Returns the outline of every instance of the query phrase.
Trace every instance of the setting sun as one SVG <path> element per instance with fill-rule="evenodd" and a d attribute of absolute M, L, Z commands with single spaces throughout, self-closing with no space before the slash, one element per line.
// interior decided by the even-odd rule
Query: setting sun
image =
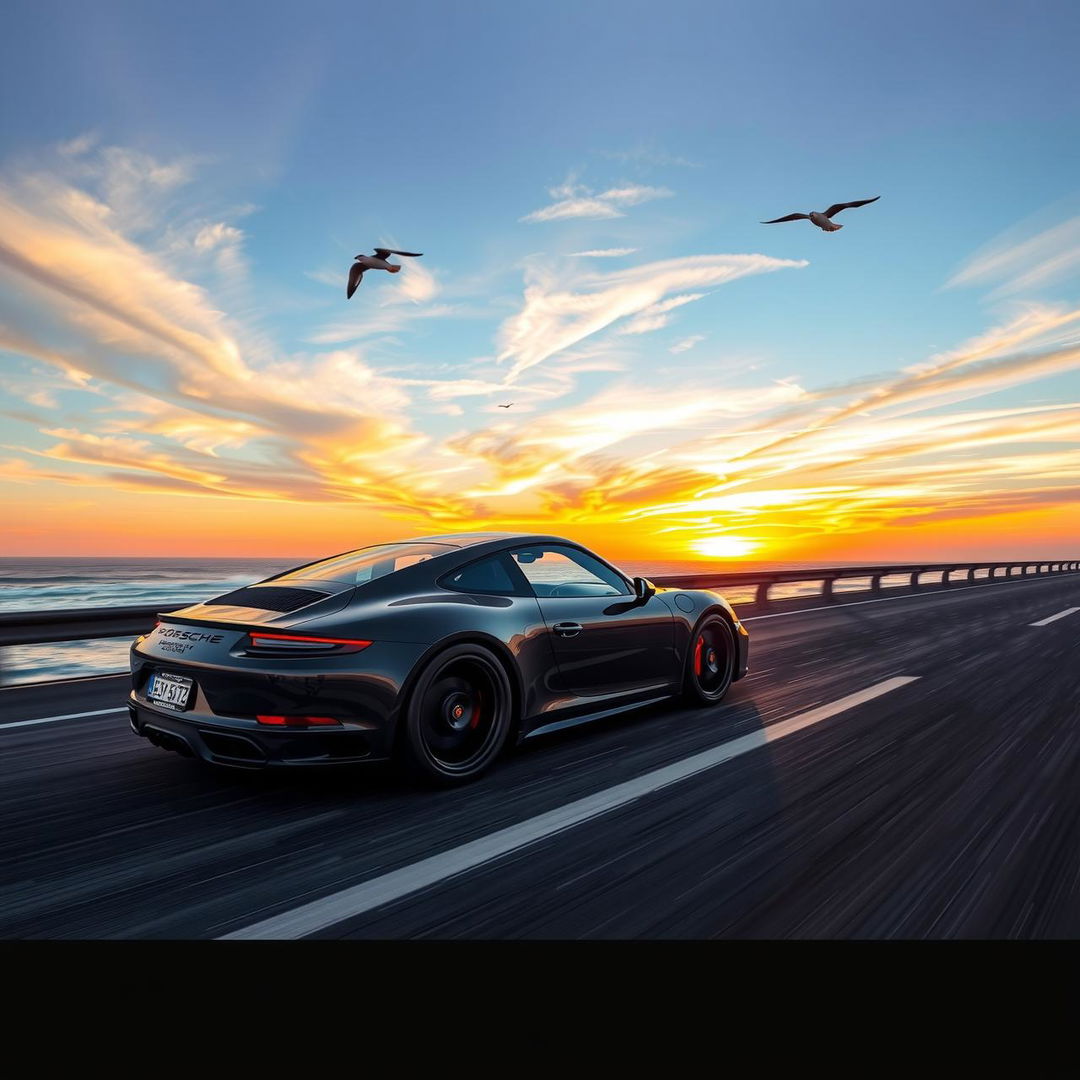
<path fill-rule="evenodd" d="M 757 550 L 761 546 L 757 542 L 740 537 L 732 536 L 715 536 L 696 541 L 692 546 L 694 551 L 701 555 L 712 558 L 733 558 L 745 556 Z"/>

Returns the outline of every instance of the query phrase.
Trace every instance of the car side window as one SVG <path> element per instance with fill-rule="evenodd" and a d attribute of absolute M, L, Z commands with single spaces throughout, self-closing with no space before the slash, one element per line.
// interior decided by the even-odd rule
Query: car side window
<path fill-rule="evenodd" d="M 520 594 L 521 589 L 513 579 L 501 555 L 497 555 L 481 559 L 448 574 L 440 580 L 440 584 L 447 588 L 468 592 L 508 595 Z"/>
<path fill-rule="evenodd" d="M 580 550 L 558 546 L 543 545 L 517 549 L 511 555 L 537 597 L 578 597 L 632 595 L 625 581 L 616 573 L 598 560 Z"/>

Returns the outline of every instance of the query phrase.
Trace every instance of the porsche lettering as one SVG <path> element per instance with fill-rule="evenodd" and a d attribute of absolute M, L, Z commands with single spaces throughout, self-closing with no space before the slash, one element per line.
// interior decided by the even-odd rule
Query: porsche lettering
<path fill-rule="evenodd" d="M 159 637 L 197 642 L 202 641 L 217 644 L 224 640 L 224 635 L 193 631 L 183 630 L 175 628 L 158 628 Z"/>

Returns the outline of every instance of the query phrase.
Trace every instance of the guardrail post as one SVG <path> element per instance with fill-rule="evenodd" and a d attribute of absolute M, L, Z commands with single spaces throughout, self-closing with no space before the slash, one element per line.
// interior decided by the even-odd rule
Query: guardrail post
<path fill-rule="evenodd" d="M 922 571 L 917 570 L 910 574 L 909 583 L 909 587 L 916 590 L 919 586 L 919 579 Z"/>
<path fill-rule="evenodd" d="M 882 574 L 874 574 L 871 578 L 871 593 L 875 595 L 880 594 L 882 590 L 881 586 Z"/>
<path fill-rule="evenodd" d="M 975 579 L 976 571 L 977 567 L 972 567 L 967 570 L 966 579 L 967 582 L 973 582 Z"/>
<path fill-rule="evenodd" d="M 755 604 L 759 607 L 765 607 L 768 603 L 768 596 L 771 582 L 765 581 L 758 584 L 755 595 Z"/>
<path fill-rule="evenodd" d="M 833 588 L 833 578 L 824 578 L 822 584 L 821 595 L 824 603 L 831 603 L 834 601 Z"/>
<path fill-rule="evenodd" d="M 944 587 L 949 587 L 951 583 L 951 574 L 954 568 L 950 568 L 943 571 L 941 577 L 941 585 Z"/>

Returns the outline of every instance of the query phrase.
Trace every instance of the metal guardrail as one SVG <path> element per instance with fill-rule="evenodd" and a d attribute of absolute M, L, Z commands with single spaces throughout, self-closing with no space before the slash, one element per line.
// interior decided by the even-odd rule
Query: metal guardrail
<path fill-rule="evenodd" d="M 773 585 L 803 582 L 822 582 L 821 596 L 826 603 L 834 600 L 833 584 L 838 580 L 870 578 L 870 594 L 880 593 L 883 577 L 908 575 L 910 588 L 919 588 L 923 574 L 941 575 L 935 584 L 949 586 L 953 574 L 964 573 L 964 581 L 971 582 L 979 570 L 987 570 L 989 579 L 1019 576 L 1042 576 L 1080 570 L 1080 561 L 999 561 L 935 563 L 870 566 L 847 566 L 805 569 L 707 573 L 698 575 L 658 576 L 652 579 L 656 585 L 689 589 L 756 585 L 754 608 L 763 608 L 770 603 L 769 591 Z M 89 639 L 134 636 L 150 629 L 159 613 L 198 601 L 191 600 L 127 607 L 0 613 L 0 646 L 49 643 Z"/>
<path fill-rule="evenodd" d="M 964 562 L 818 568 L 806 570 L 782 570 L 657 577 L 654 584 L 688 589 L 756 585 L 754 607 L 763 608 L 770 602 L 769 591 L 774 584 L 821 581 L 821 596 L 826 603 L 835 601 L 833 583 L 846 578 L 871 578 L 870 594 L 882 592 L 881 582 L 884 577 L 908 575 L 910 588 L 918 589 L 923 574 L 940 574 L 937 584 L 947 587 L 952 581 L 951 574 L 963 572 L 965 582 L 973 582 L 979 570 L 988 570 L 988 579 L 1021 576 L 1042 576 L 1080 570 L 1080 561 L 1016 561 Z"/>
<path fill-rule="evenodd" d="M 185 606 L 185 602 L 170 602 L 163 604 L 123 607 L 104 607 L 47 611 L 33 611 L 0 613 L 0 646 L 27 644 L 40 644 L 87 639 L 134 636 L 151 628 L 160 612 Z"/>

